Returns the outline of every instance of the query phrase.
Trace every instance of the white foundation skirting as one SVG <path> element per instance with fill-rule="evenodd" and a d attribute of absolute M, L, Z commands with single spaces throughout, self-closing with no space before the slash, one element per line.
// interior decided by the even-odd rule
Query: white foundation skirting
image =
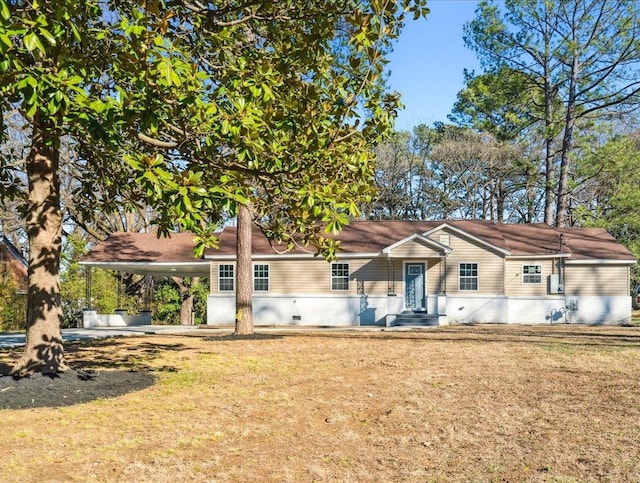
<path fill-rule="evenodd" d="M 497 323 L 530 324 L 573 323 L 590 324 L 628 324 L 631 319 L 631 298 L 627 296 L 560 296 L 552 295 L 543 297 L 471 296 L 457 296 L 437 295 L 433 308 L 429 306 L 429 312 L 438 315 L 440 325 L 463 323 Z M 387 316 L 400 313 L 405 309 L 403 296 L 375 296 L 305 295 L 301 296 L 253 296 L 253 315 L 255 325 L 344 326 L 362 326 L 373 325 L 384 326 Z M 232 325 L 235 321 L 235 295 L 209 295 L 207 303 L 207 325 Z"/>

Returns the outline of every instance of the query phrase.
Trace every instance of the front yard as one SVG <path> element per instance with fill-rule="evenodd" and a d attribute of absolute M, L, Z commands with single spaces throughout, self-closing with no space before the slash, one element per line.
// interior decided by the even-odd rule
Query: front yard
<path fill-rule="evenodd" d="M 294 330 L 266 331 L 250 338 L 235 339 L 226 335 L 152 336 L 75 343 L 67 346 L 68 358 L 76 368 L 98 371 L 95 379 L 66 385 L 66 395 L 56 391 L 57 380 L 41 383 L 43 396 L 16 403 L 20 384 L 0 383 L 0 420 L 2 424 L 0 471 L 3 481 L 286 481 L 640 481 L 640 327 L 550 326 L 461 326 L 413 331 L 385 331 L 379 332 Z M 20 351 L 0 351 L 0 362 L 11 363 Z"/>

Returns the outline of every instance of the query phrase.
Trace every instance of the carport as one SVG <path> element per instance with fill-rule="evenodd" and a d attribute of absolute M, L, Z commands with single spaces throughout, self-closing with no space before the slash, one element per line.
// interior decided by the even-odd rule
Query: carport
<path fill-rule="evenodd" d="M 151 277 L 210 277 L 210 261 L 194 256 L 194 237 L 192 233 L 174 233 L 169 237 L 160 237 L 155 233 L 133 233 L 119 232 L 111 235 L 105 240 L 99 243 L 80 259 L 80 264 L 87 267 L 86 286 L 86 298 L 88 306 L 83 312 L 83 327 L 113 327 L 151 324 L 151 310 L 144 310 L 132 315 L 123 310 L 116 310 L 114 314 L 98 314 L 91 306 L 91 272 L 93 267 L 124 273 L 135 274 Z M 147 308 L 149 305 L 151 293 L 147 292 Z"/>

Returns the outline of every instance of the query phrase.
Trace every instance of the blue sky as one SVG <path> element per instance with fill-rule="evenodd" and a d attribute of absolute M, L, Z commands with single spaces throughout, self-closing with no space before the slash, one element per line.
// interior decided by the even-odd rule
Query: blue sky
<path fill-rule="evenodd" d="M 388 67 L 391 72 L 389 83 L 390 88 L 401 93 L 405 109 L 399 113 L 396 123 L 396 130 L 410 130 L 418 124 L 432 125 L 436 121 L 447 121 L 447 117 L 456 99 L 456 95 L 463 86 L 463 68 L 479 71 L 479 63 L 476 58 L 475 53 L 465 47 L 462 37 L 464 24 L 474 18 L 474 13 L 478 2 L 474 0 L 428 0 L 427 5 L 431 11 L 427 18 L 416 21 L 408 20 L 390 56 Z"/>

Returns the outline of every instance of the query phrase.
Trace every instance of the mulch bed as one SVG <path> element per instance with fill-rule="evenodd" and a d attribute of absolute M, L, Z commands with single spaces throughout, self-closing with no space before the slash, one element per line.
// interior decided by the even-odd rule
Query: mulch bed
<path fill-rule="evenodd" d="M 52 376 L 44 375 L 37 373 L 31 376 L 18 379 L 4 374 L 8 373 L 8 366 L 0 364 L 0 399 L 0 409 L 19 409 L 43 407 L 62 407 L 91 401 L 100 398 L 115 397 L 150 386 L 154 383 L 154 377 L 147 373 L 117 370 L 113 371 L 88 372 L 71 370 Z"/>

